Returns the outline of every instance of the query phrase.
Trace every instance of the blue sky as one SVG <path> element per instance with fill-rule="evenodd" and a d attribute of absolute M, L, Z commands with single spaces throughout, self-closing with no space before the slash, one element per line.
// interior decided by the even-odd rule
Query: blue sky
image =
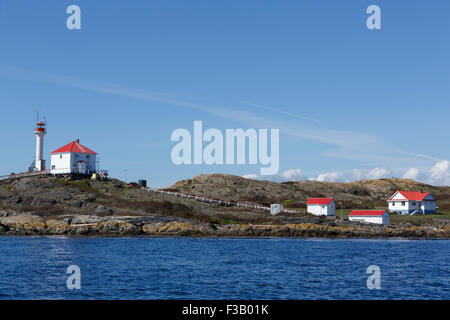
<path fill-rule="evenodd" d="M 25 170 L 34 158 L 34 126 L 36 108 L 48 119 L 45 154 L 77 138 L 85 145 L 99 153 L 102 168 L 109 169 L 113 176 L 123 179 L 127 168 L 129 181 L 145 178 L 154 186 L 165 186 L 197 174 L 218 172 L 257 177 L 260 165 L 187 165 L 175 166 L 169 156 L 174 143 L 170 140 L 171 132 L 178 128 L 193 129 L 193 120 L 202 120 L 204 128 L 280 128 L 280 171 L 277 177 L 263 177 L 271 180 L 310 179 L 337 181 L 388 176 L 409 177 L 435 184 L 450 184 L 450 128 L 450 57 L 450 2 L 446 0 L 426 1 L 249 1 L 199 0 L 139 1 L 44 1 L 0 0 L 0 105 L 3 134 L 0 140 L 0 175 Z M 382 15 L 382 30 L 366 29 L 366 8 L 372 4 L 380 5 Z M 66 29 L 66 8 L 73 3 L 82 9 L 82 30 Z"/>

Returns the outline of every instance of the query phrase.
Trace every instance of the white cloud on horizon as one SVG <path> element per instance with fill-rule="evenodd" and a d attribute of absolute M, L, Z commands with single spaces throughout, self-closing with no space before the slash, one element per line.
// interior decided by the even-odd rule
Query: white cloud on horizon
<path fill-rule="evenodd" d="M 246 174 L 241 177 L 248 179 L 256 180 L 260 179 L 260 176 L 256 174 Z"/>
<path fill-rule="evenodd" d="M 377 179 L 388 178 L 388 177 L 392 176 L 392 172 L 390 169 L 382 168 L 374 168 L 369 172 L 367 173 L 366 178 L 369 179 Z"/>
<path fill-rule="evenodd" d="M 344 182 L 345 180 L 345 178 L 343 174 L 338 172 L 327 172 L 325 173 L 321 173 L 316 177 L 318 178 L 311 178 L 311 180 L 314 180 L 322 182 Z"/>
<path fill-rule="evenodd" d="M 281 178 L 288 180 L 295 180 L 293 179 L 300 180 L 305 180 L 306 178 L 303 174 L 301 169 L 288 169 L 280 174 Z"/>
<path fill-rule="evenodd" d="M 297 168 L 298 169 L 289 169 L 275 176 L 261 176 L 254 174 L 249 174 L 242 176 L 245 178 L 259 180 L 268 180 L 276 182 L 298 181 L 307 180 L 326 182 L 348 182 L 366 179 L 381 179 L 395 176 L 391 169 L 385 168 L 375 168 L 370 170 L 354 169 L 349 172 L 336 172 L 338 171 L 320 173 L 315 177 L 306 178 L 301 169 Z M 450 186 L 450 161 L 446 160 L 435 162 L 432 167 L 425 169 L 411 168 L 402 174 L 396 176 L 409 179 L 428 184 L 439 186 Z"/>
<path fill-rule="evenodd" d="M 450 185 L 450 161 L 446 160 L 442 160 L 444 161 L 437 162 L 429 171 L 429 182 L 433 184 L 448 185 Z"/>
<path fill-rule="evenodd" d="M 416 168 L 410 168 L 409 170 L 405 172 L 405 174 L 401 177 L 405 179 L 418 180 L 420 176 L 420 170 Z"/>
<path fill-rule="evenodd" d="M 247 174 L 242 176 L 243 178 L 257 180 L 267 180 L 275 182 L 297 181 L 306 180 L 306 176 L 303 174 L 301 169 L 297 168 L 298 169 L 289 169 L 279 174 L 270 176 L 262 176 L 255 174 Z"/>

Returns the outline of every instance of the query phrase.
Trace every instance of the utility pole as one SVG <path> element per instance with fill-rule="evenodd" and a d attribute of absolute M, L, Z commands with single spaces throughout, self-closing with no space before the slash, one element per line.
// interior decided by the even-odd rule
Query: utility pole
<path fill-rule="evenodd" d="M 341 210 L 341 220 L 343 220 L 342 214 L 343 216 L 342 209 L 342 202 L 339 202 Z"/>

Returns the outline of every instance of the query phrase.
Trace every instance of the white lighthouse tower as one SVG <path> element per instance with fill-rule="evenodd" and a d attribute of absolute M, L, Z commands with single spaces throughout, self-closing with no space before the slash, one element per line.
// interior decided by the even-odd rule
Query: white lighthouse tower
<path fill-rule="evenodd" d="M 45 169 L 45 161 L 43 157 L 44 143 L 44 137 L 47 132 L 45 126 L 46 126 L 45 122 L 39 122 L 38 120 L 36 128 L 34 132 L 36 136 L 36 150 L 35 167 L 35 171 L 44 171 Z"/>

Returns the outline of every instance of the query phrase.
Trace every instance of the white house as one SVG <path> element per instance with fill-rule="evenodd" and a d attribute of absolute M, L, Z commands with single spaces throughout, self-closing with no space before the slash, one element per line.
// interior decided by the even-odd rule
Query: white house
<path fill-rule="evenodd" d="M 72 173 L 87 174 L 91 174 L 96 172 L 96 157 L 97 153 L 84 146 L 80 144 L 78 139 L 56 150 L 51 153 L 51 167 L 50 172 L 53 174 L 63 174 Z"/>
<path fill-rule="evenodd" d="M 352 221 L 356 221 L 369 223 L 382 224 L 388 226 L 390 223 L 390 217 L 388 213 L 384 210 L 353 210 L 349 215 L 349 220 Z"/>
<path fill-rule="evenodd" d="M 396 191 L 388 200 L 388 208 L 390 212 L 398 212 L 404 214 L 436 214 L 436 201 L 430 193 L 415 192 L 409 191 Z"/>
<path fill-rule="evenodd" d="M 333 198 L 309 198 L 307 202 L 307 212 L 317 216 L 334 216 L 335 214 L 335 203 Z"/>

